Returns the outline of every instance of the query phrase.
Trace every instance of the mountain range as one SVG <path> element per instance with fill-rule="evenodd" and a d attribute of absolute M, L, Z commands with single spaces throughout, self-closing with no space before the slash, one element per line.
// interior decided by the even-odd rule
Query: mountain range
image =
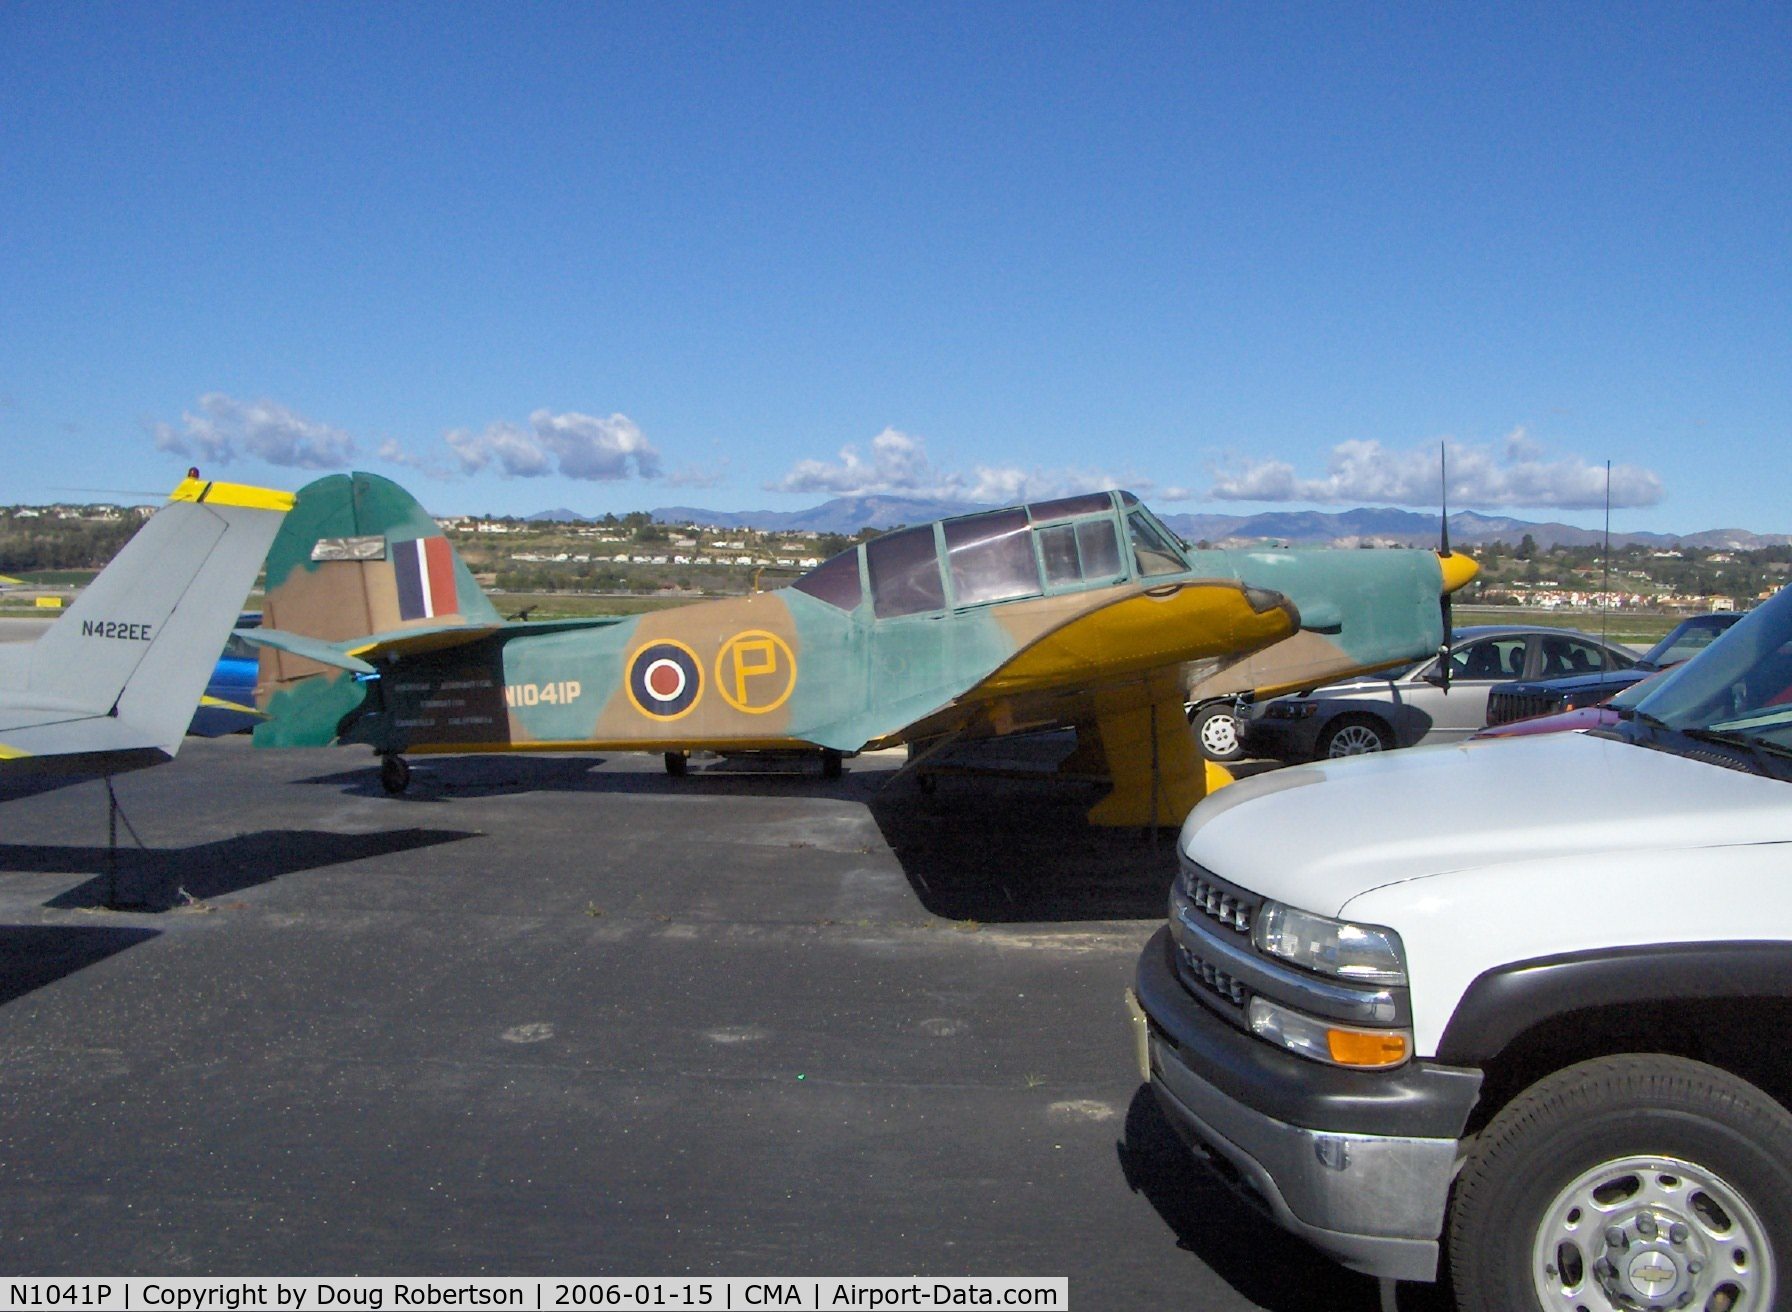
<path fill-rule="evenodd" d="M 1217 514 L 1171 514 L 1162 516 L 1166 525 L 1189 541 L 1223 545 L 1274 543 L 1303 546 L 1431 546 L 1438 542 L 1438 516 L 1393 508 L 1359 508 L 1340 512 L 1276 511 L 1240 516 Z M 881 495 L 838 497 L 808 509 L 796 511 L 725 511 L 685 506 L 660 507 L 650 512 L 656 522 L 767 530 L 852 534 L 865 527 L 885 529 L 993 507 L 971 503 Z M 1515 545 L 1528 533 L 1540 547 L 1597 545 L 1604 539 L 1602 530 L 1461 511 L 1450 515 L 1451 544 L 1469 546 L 1501 541 Z M 1645 532 L 1613 532 L 1613 545 L 1744 550 L 1792 543 L 1792 534 L 1760 534 L 1735 527 L 1682 535 Z M 530 521 L 583 522 L 593 518 L 564 508 L 528 515 Z"/>

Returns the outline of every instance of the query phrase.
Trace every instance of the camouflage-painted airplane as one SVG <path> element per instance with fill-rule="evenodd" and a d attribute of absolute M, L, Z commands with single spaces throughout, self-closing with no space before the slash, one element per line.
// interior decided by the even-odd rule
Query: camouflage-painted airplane
<path fill-rule="evenodd" d="M 204 480 L 191 474 L 36 642 L 0 645 L 0 780 L 28 774 L 114 774 L 170 760 L 177 752 L 218 656 L 293 497 L 290 493 Z"/>
<path fill-rule="evenodd" d="M 973 514 L 888 533 L 824 562 L 786 588 L 623 618 L 505 623 L 435 524 L 405 490 L 376 475 L 331 475 L 303 489 L 268 557 L 263 628 L 247 636 L 262 647 L 258 746 L 367 743 L 382 755 L 386 787 L 399 792 L 409 775 L 401 753 L 630 750 L 663 752 L 675 774 L 690 750 L 820 750 L 835 771 L 841 754 L 1075 725 L 1078 768 L 1101 767 L 1115 786 L 1090 812 L 1097 824 L 1176 824 L 1207 790 L 1230 776 L 1197 760 L 1181 706 L 1184 663 L 1235 658 L 1301 632 L 1276 686 L 1307 687 L 1343 673 L 1393 666 L 1436 650 L 1444 634 L 1439 600 L 1475 575 L 1472 559 L 1429 551 L 1188 552 L 1131 493 L 1104 492 Z"/>

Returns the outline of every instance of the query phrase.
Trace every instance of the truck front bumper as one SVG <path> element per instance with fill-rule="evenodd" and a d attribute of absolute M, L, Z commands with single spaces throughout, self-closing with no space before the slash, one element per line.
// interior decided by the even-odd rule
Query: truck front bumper
<path fill-rule="evenodd" d="M 1150 940 L 1139 964 L 1135 993 L 1131 995 L 1143 1071 L 1171 1123 L 1183 1137 L 1219 1165 L 1223 1175 L 1266 1208 L 1277 1223 L 1353 1269 L 1381 1278 L 1426 1281 L 1436 1279 L 1440 1235 L 1463 1127 L 1479 1093 L 1480 1072 L 1416 1062 L 1393 1072 L 1356 1072 L 1326 1066 L 1283 1051 L 1232 1026 L 1190 995 L 1175 977 L 1167 928 Z"/>

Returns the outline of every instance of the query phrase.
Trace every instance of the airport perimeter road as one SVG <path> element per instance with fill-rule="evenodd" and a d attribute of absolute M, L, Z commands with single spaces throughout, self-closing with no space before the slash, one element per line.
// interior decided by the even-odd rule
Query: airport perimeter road
<path fill-rule="evenodd" d="M 120 829 L 119 887 L 146 910 L 105 911 L 105 790 L 92 780 L 0 804 L 0 1272 L 11 1274 L 1068 1275 L 1075 1309 L 1376 1309 L 1378 1291 L 1260 1222 L 1180 1152 L 1136 1079 L 1121 999 L 1139 947 L 1160 920 L 1173 865 L 1171 842 L 1085 828 L 1080 789 L 946 778 L 925 798 L 889 756 L 850 762 L 844 778 L 742 772 L 722 761 L 667 779 L 654 757 L 419 758 L 410 796 L 387 799 L 364 751 L 255 752 L 242 740 L 190 741 L 175 764 L 119 778 L 116 792 L 146 851 Z"/>

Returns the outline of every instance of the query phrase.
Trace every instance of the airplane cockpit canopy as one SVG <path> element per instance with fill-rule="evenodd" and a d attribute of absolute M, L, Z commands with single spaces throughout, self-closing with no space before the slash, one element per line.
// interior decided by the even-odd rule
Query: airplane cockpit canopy
<path fill-rule="evenodd" d="M 1111 585 L 1125 580 L 1188 572 L 1191 567 L 1175 537 L 1131 493 L 1104 492 L 1050 500 L 952 518 L 890 532 L 832 558 L 800 577 L 791 586 L 841 610 L 857 610 L 869 590 L 873 618 L 882 619 L 976 606 Z"/>

